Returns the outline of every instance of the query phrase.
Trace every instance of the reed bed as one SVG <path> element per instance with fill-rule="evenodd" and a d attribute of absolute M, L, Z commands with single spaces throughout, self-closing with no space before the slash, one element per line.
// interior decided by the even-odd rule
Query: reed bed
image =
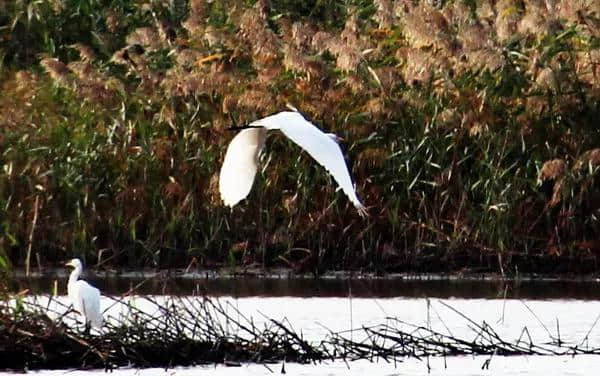
<path fill-rule="evenodd" d="M 85 331 L 81 322 L 61 303 L 51 299 L 42 305 L 35 301 L 18 301 L 16 305 L 5 302 L 1 310 L 0 342 L 2 367 L 15 369 L 62 368 L 100 368 L 111 369 L 118 366 L 131 365 L 138 367 L 171 367 L 179 365 L 197 365 L 222 363 L 232 366 L 245 362 L 269 363 L 285 360 L 302 363 L 324 359 L 326 352 L 306 342 L 285 322 L 272 321 L 259 327 L 232 307 L 222 305 L 216 300 L 208 298 L 196 299 L 179 297 L 159 302 L 147 296 L 137 299 L 143 301 L 145 309 L 139 309 L 132 301 L 115 300 L 114 305 L 119 305 L 122 313 L 116 317 L 105 317 L 106 321 L 101 330 Z"/>
<path fill-rule="evenodd" d="M 446 307 L 460 315 L 471 332 L 457 336 L 390 317 L 382 324 L 326 334 L 324 338 L 308 341 L 286 320 L 276 320 L 266 317 L 258 324 L 233 307 L 224 305 L 216 299 L 206 297 L 170 298 L 160 302 L 151 297 L 143 297 L 144 310 L 129 301 L 114 298 L 114 304 L 123 305 L 123 315 L 107 318 L 105 326 L 99 331 L 85 332 L 71 312 L 62 307 L 54 312 L 51 299 L 42 304 L 31 300 L 4 301 L 0 311 L 0 358 L 3 368 L 20 370 L 65 368 L 104 369 L 109 370 L 122 366 L 147 367 L 169 367 L 214 364 L 238 366 L 242 363 L 257 363 L 267 365 L 280 362 L 310 362 L 366 360 L 401 363 L 404 358 L 413 357 L 422 360 L 431 356 L 482 355 L 499 356 L 532 355 L 563 355 L 600 354 L 600 349 L 589 345 L 587 337 L 577 344 L 566 342 L 548 332 L 549 338 L 539 343 L 533 341 L 526 326 L 517 340 L 503 339 L 489 324 L 475 322 L 455 308 L 441 302 Z"/>
<path fill-rule="evenodd" d="M 353 0 L 299 1 L 292 0 L 211 2 L 176 0 L 168 2 L 122 0 L 110 5 L 94 0 L 1 1 L 0 28 L 0 222 L 0 267 L 12 263 L 30 268 L 78 256 L 92 263 L 134 267 L 183 266 L 193 261 L 201 265 L 282 265 L 317 274 L 326 269 L 367 269 L 371 271 L 492 271 L 508 275 L 522 272 L 593 273 L 598 271 L 600 201 L 598 196 L 600 83 L 600 11 L 597 1 L 427 1 Z M 221 205 L 217 188 L 218 170 L 231 133 L 224 129 L 233 122 L 244 123 L 282 109 L 289 102 L 312 116 L 319 125 L 344 137 L 357 189 L 372 216 L 362 221 L 323 170 L 281 137 L 270 138 L 263 166 L 249 199 L 231 211 Z"/>
<path fill-rule="evenodd" d="M 559 330 L 558 336 L 548 333 L 548 338 L 542 342 L 534 342 L 529 334 L 529 330 L 525 325 L 521 331 L 521 335 L 515 340 L 508 340 L 502 337 L 486 322 L 478 323 L 446 303 L 439 302 L 443 305 L 457 313 L 463 318 L 470 331 L 467 335 L 455 336 L 450 333 L 443 333 L 426 326 L 413 324 L 393 317 L 388 318 L 386 323 L 368 327 L 364 327 L 357 331 L 364 333 L 365 339 L 358 341 L 353 340 L 349 333 L 332 333 L 329 342 L 334 346 L 343 350 L 344 357 L 348 359 L 363 359 L 393 361 L 398 361 L 400 357 L 415 357 L 422 360 L 431 356 L 480 355 L 501 356 L 534 355 L 544 356 L 565 355 L 600 354 L 600 348 L 590 346 L 587 335 L 580 343 L 571 343 L 561 340 Z M 595 323 L 589 330 L 588 335 L 594 329 Z"/>

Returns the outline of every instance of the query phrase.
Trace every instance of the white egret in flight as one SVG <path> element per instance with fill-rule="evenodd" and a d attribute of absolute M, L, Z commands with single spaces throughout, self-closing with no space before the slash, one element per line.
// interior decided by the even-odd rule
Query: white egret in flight
<path fill-rule="evenodd" d="M 258 156 L 265 143 L 267 131 L 278 129 L 291 140 L 302 148 L 331 174 L 336 182 L 356 208 L 361 216 L 367 216 L 367 210 L 357 197 L 346 163 L 335 134 L 323 132 L 313 124 L 305 119 L 299 111 L 283 111 L 252 122 L 248 126 L 236 127 L 231 129 L 243 129 L 232 140 L 228 147 L 220 173 L 219 182 L 219 190 L 222 199 L 226 205 L 232 207 L 247 196 L 251 189 L 257 169 Z"/>
<path fill-rule="evenodd" d="M 80 260 L 75 258 L 65 264 L 74 268 L 69 277 L 67 288 L 68 292 L 68 296 L 72 303 L 75 310 L 84 316 L 87 330 L 90 325 L 96 329 L 100 329 L 102 325 L 103 319 L 100 309 L 100 291 L 83 280 L 78 279 L 82 272 L 82 264 Z"/>

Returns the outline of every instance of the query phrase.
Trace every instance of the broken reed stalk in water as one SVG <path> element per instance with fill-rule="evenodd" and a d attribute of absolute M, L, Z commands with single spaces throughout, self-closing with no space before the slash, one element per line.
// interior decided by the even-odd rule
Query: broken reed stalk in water
<path fill-rule="evenodd" d="M 14 300 L 0 302 L 0 363 L 3 368 L 17 369 L 94 368 L 110 369 L 125 365 L 140 367 L 167 367 L 218 363 L 235 364 L 242 362 L 269 363 L 283 360 L 300 363 L 333 360 L 382 360 L 398 362 L 407 357 L 422 358 L 432 356 L 467 355 L 561 355 L 600 354 L 600 348 L 593 348 L 583 342 L 574 344 L 553 340 L 542 343 L 534 343 L 526 326 L 517 341 L 507 341 L 485 322 L 479 324 L 448 304 L 441 303 L 464 319 L 471 332 L 461 337 L 442 333 L 431 328 L 413 324 L 391 317 L 383 324 L 340 332 L 331 332 L 323 339 L 312 341 L 305 340 L 286 319 L 279 321 L 266 317 L 259 324 L 252 318 L 247 317 L 231 304 L 207 297 L 173 297 L 160 301 L 153 297 L 135 297 L 130 299 L 114 298 L 113 308 L 121 308 L 118 314 L 106 313 L 105 326 L 100 333 L 84 333 L 75 323 L 72 311 L 58 300 L 51 298 L 43 304 L 35 300 Z"/>

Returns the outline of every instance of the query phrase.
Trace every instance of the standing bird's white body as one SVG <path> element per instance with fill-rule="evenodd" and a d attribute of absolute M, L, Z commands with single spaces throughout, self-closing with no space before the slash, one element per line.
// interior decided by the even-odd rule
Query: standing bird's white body
<path fill-rule="evenodd" d="M 67 288 L 68 292 L 68 296 L 72 303 L 75 310 L 84 315 L 86 326 L 90 325 L 98 330 L 102 327 L 103 319 L 100 309 L 100 291 L 83 280 L 78 279 L 82 272 L 82 262 L 78 259 L 73 259 L 65 264 L 74 268 L 69 277 Z"/>
<path fill-rule="evenodd" d="M 337 137 L 333 134 L 323 132 L 306 119 L 298 111 L 283 111 L 252 122 L 244 129 L 234 137 L 228 147 L 220 173 L 219 188 L 222 199 L 226 205 L 232 207 L 247 196 L 251 189 L 257 169 L 258 156 L 264 145 L 267 131 L 278 129 L 291 140 L 302 148 L 331 174 L 340 187 L 362 216 L 366 215 L 366 209 L 357 196 L 342 152 L 337 142 Z"/>

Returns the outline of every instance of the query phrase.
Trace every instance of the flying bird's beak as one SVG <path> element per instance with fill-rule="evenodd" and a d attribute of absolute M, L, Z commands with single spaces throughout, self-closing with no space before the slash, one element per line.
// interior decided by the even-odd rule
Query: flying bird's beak
<path fill-rule="evenodd" d="M 253 125 L 234 126 L 231 126 L 224 129 L 229 130 L 242 130 L 252 128 L 262 128 L 262 126 L 256 124 L 259 124 L 256 122 L 254 122 Z"/>
<path fill-rule="evenodd" d="M 71 261 L 68 261 L 67 263 L 66 261 L 64 265 L 67 266 L 71 266 L 72 267 L 73 266 Z"/>

